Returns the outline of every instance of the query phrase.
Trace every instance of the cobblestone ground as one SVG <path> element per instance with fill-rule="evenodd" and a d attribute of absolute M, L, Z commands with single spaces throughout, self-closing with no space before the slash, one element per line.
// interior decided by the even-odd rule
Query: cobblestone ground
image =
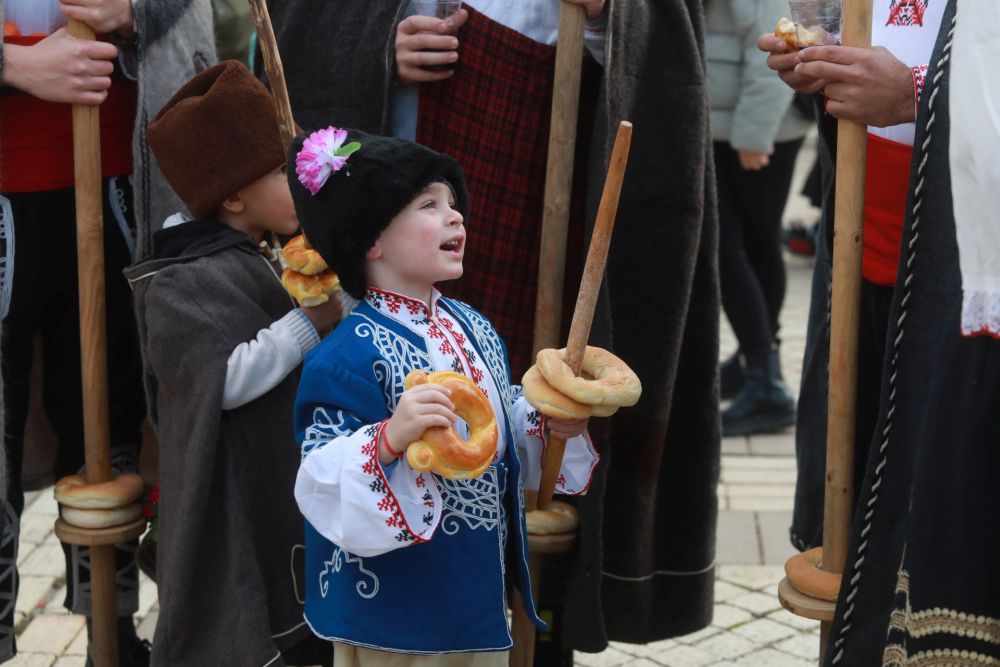
<path fill-rule="evenodd" d="M 781 608 L 776 593 L 786 559 L 794 553 L 787 536 L 791 514 L 795 478 L 794 437 L 790 430 L 780 434 L 724 439 L 720 484 L 715 607 L 712 625 L 694 634 L 644 645 L 614 643 L 601 654 L 576 653 L 575 660 L 579 667 L 727 667 L 804 667 L 818 662 L 819 622 L 798 618 Z M 84 617 L 68 614 L 61 605 L 65 594 L 64 558 L 52 528 L 58 511 L 50 487 L 27 495 L 18 561 L 22 582 L 16 608 L 19 655 L 8 665 L 30 667 L 82 667 L 85 661 L 86 637 Z M 786 381 L 797 394 L 809 301 L 810 261 L 787 256 L 788 290 L 782 316 L 782 366 Z M 139 636 L 151 639 L 157 616 L 155 585 L 143 575 L 140 583 Z M 809 140 L 799 157 L 793 193 L 797 193 L 815 153 Z M 801 196 L 792 194 L 785 220 L 815 217 Z M 737 347 L 731 331 L 723 317 L 720 359 L 728 356 Z"/>

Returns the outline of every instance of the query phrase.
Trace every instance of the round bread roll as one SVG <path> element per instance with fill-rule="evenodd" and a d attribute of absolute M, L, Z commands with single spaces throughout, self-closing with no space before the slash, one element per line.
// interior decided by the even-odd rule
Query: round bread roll
<path fill-rule="evenodd" d="M 139 517 L 143 513 L 140 503 L 134 503 L 123 507 L 108 509 L 80 509 L 64 505 L 61 508 L 61 516 L 66 523 L 80 528 L 95 529 L 107 528 L 125 524 Z"/>
<path fill-rule="evenodd" d="M 825 571 L 821 569 L 823 551 L 823 547 L 816 547 L 791 557 L 785 564 L 785 570 L 789 581 L 796 590 L 812 598 L 828 601 L 836 602 L 838 597 L 842 578 L 840 574 Z"/>
<path fill-rule="evenodd" d="M 80 509 L 110 509 L 123 507 L 137 500 L 143 494 L 144 484 L 140 476 L 134 473 L 117 474 L 112 481 L 95 484 L 87 484 L 85 478 L 79 475 L 73 475 L 62 478 L 55 484 L 54 495 L 57 502 L 65 506 Z"/>
<path fill-rule="evenodd" d="M 317 275 L 327 270 L 327 264 L 318 251 L 305 247 L 305 235 L 301 234 L 289 240 L 283 247 L 282 250 L 287 266 L 294 271 L 307 275 Z"/>
<path fill-rule="evenodd" d="M 532 365 L 522 378 L 522 386 L 523 394 L 528 403 L 540 411 L 543 415 L 558 419 L 575 421 L 590 417 L 593 413 L 593 406 L 583 404 L 574 400 L 552 387 L 544 378 L 539 371 L 537 365 Z"/>
<path fill-rule="evenodd" d="M 330 271 L 314 275 L 307 275 L 288 268 L 282 272 L 281 280 L 282 284 L 289 293 L 301 306 L 308 307 L 320 305 L 328 301 L 331 295 L 340 289 L 339 279 L 336 274 Z"/>
<path fill-rule="evenodd" d="M 545 535 L 566 533 L 575 530 L 579 522 L 577 510 L 573 506 L 561 501 L 550 502 L 549 509 L 526 512 L 525 516 L 527 532 L 533 535 Z"/>
<path fill-rule="evenodd" d="M 470 436 L 468 440 L 462 439 L 453 427 L 432 427 L 424 431 L 418 440 L 410 444 L 406 452 L 407 461 L 413 469 L 422 472 L 431 470 L 449 479 L 472 479 L 481 475 L 492 462 L 497 448 L 498 428 L 490 402 L 481 389 L 467 376 L 451 371 L 439 371 L 428 374 L 416 369 L 404 378 L 404 388 L 409 389 L 416 385 L 428 383 L 443 385 L 451 391 L 450 399 L 454 406 L 454 412 L 470 426 Z"/>
<path fill-rule="evenodd" d="M 580 376 L 575 375 L 573 371 L 564 361 L 566 350 L 544 349 L 537 352 L 536 363 L 539 371 L 547 383 L 559 392 L 580 403 L 591 405 L 601 405 L 618 407 L 635 405 L 641 394 L 641 384 L 635 373 L 617 356 L 602 348 L 587 346 L 583 358 Z"/>

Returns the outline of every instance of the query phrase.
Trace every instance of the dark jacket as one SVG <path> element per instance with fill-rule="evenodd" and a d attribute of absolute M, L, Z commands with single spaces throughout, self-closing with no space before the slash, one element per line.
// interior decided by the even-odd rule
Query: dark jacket
<path fill-rule="evenodd" d="M 299 372 L 292 373 L 272 390 L 238 409 L 221 410 L 228 358 L 236 346 L 250 339 L 295 307 L 272 268 L 248 236 L 216 222 L 194 221 L 157 233 L 153 257 L 125 271 L 135 292 L 136 312 L 146 371 L 148 408 L 160 443 L 160 494 L 158 548 L 158 582 L 160 609 L 153 646 L 154 666 L 285 665 L 277 653 L 310 635 L 302 617 L 302 594 L 296 591 L 295 561 L 301 559 L 304 527 L 292 494 L 299 459 L 292 428 L 292 412 Z"/>

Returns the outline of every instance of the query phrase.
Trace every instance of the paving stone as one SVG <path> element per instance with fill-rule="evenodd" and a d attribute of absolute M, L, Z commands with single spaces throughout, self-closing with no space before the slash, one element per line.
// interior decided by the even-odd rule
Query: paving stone
<path fill-rule="evenodd" d="M 716 635 L 697 644 L 696 647 L 720 658 L 735 659 L 758 648 L 761 645 L 734 633 L 724 632 Z"/>
<path fill-rule="evenodd" d="M 86 656 L 88 642 L 85 624 L 71 642 L 64 652 L 64 655 L 71 656 Z"/>
<path fill-rule="evenodd" d="M 137 630 L 137 635 L 142 639 L 147 639 L 152 641 L 158 616 L 158 609 L 154 609 L 147 614 L 138 625 Z"/>
<path fill-rule="evenodd" d="M 716 562 L 720 564 L 737 564 L 756 563 L 760 562 L 760 549 L 755 519 L 752 512 L 737 512 L 727 511 L 719 511 L 716 532 Z"/>
<path fill-rule="evenodd" d="M 791 524 L 791 512 L 774 512 L 762 511 L 757 514 L 758 527 L 763 553 L 763 564 L 783 566 L 787 560 L 798 552 L 792 545 L 789 538 L 789 528 Z"/>
<path fill-rule="evenodd" d="M 729 497 L 727 503 L 728 509 L 738 511 L 792 511 L 794 503 L 792 497 L 782 498 L 763 498 L 759 497 L 753 498 Z"/>
<path fill-rule="evenodd" d="M 48 576 L 21 575 L 19 589 L 15 609 L 25 614 L 29 614 L 37 610 L 40 606 L 44 607 L 44 603 L 47 599 L 53 585 L 54 579 Z"/>
<path fill-rule="evenodd" d="M 729 601 L 729 604 L 745 609 L 759 616 L 765 615 L 781 606 L 776 597 L 757 592 L 753 592 L 743 596 L 736 597 Z"/>
<path fill-rule="evenodd" d="M 40 491 L 30 506 L 26 505 L 29 508 L 32 515 L 41 516 L 50 516 L 53 522 L 58 515 L 58 505 L 54 497 L 52 487 Z"/>
<path fill-rule="evenodd" d="M 17 641 L 19 649 L 29 652 L 50 652 L 61 655 L 76 636 L 80 629 L 85 626 L 85 617 L 65 613 L 63 614 L 42 614 L 32 619 Z"/>
<path fill-rule="evenodd" d="M 155 583 L 146 576 L 145 573 L 139 572 L 139 599 L 138 610 L 135 616 L 142 618 L 146 616 L 152 608 L 158 601 L 158 592 Z"/>
<path fill-rule="evenodd" d="M 18 639 L 18 653 L 13 659 L 8 662 L 4 663 L 7 667 L 51 667 L 57 657 L 53 654 L 36 652 L 24 652 Z"/>
<path fill-rule="evenodd" d="M 35 575 L 55 577 L 60 577 L 64 574 L 65 566 L 65 561 L 61 545 L 57 542 L 53 543 L 48 539 L 40 545 L 34 548 L 22 564 L 19 564 L 19 572 L 24 575 Z"/>
<path fill-rule="evenodd" d="M 785 653 L 769 648 L 740 657 L 739 663 L 741 667 L 814 667 L 818 659 L 810 661 Z"/>
<path fill-rule="evenodd" d="M 722 468 L 735 471 L 740 470 L 761 470 L 790 471 L 794 473 L 796 469 L 796 462 L 794 456 L 769 456 L 765 457 L 757 456 L 722 456 Z"/>
<path fill-rule="evenodd" d="M 749 497 L 772 498 L 793 498 L 795 490 L 793 485 L 768 484 L 766 485 L 759 485 L 730 484 L 726 485 L 720 485 L 729 496 L 744 498 Z"/>
<path fill-rule="evenodd" d="M 757 619 L 734 628 L 732 632 L 748 639 L 759 645 L 766 645 L 787 638 L 796 634 L 796 631 L 788 626 L 766 619 Z"/>
<path fill-rule="evenodd" d="M 744 609 L 725 604 L 716 604 L 713 610 L 713 614 L 712 625 L 719 628 L 728 629 L 740 624 L 750 621 L 754 618 L 752 614 Z"/>
<path fill-rule="evenodd" d="M 638 657 L 653 657 L 673 647 L 678 646 L 678 642 L 672 639 L 667 639 L 645 644 L 621 644 L 612 642 L 611 646 L 631 655 Z"/>
<path fill-rule="evenodd" d="M 677 642 L 689 645 L 696 644 L 705 639 L 720 633 L 720 629 L 710 626 L 708 626 L 696 632 L 674 638 Z"/>
<path fill-rule="evenodd" d="M 624 663 L 623 667 L 660 667 L 659 663 L 653 661 L 647 658 L 635 658 L 625 663 Z"/>
<path fill-rule="evenodd" d="M 793 456 L 795 452 L 795 442 L 794 431 L 781 432 L 783 433 L 754 435 L 749 437 L 748 442 L 750 453 L 757 456 Z"/>
<path fill-rule="evenodd" d="M 86 656 L 69 655 L 65 655 L 61 657 L 54 663 L 53 667 L 85 667 L 86 661 Z"/>
<path fill-rule="evenodd" d="M 802 631 L 807 631 L 818 630 L 820 626 L 820 622 L 812 619 L 809 619 L 795 615 L 783 608 L 767 615 L 768 618 Z"/>
<path fill-rule="evenodd" d="M 578 665 L 585 667 L 616 667 L 625 664 L 634 657 L 613 647 L 610 647 L 599 653 L 592 653 L 574 652 L 574 662 Z"/>
<path fill-rule="evenodd" d="M 724 465 L 721 471 L 720 481 L 727 484 L 745 484 L 764 485 L 769 484 L 786 485 L 794 485 L 796 478 L 796 471 L 792 469 L 773 468 L 769 467 L 739 468 L 728 467 Z"/>
<path fill-rule="evenodd" d="M 654 658 L 657 663 L 670 667 L 701 667 L 709 665 L 717 661 L 717 657 L 713 654 L 703 650 L 697 647 L 685 645 L 680 645 L 662 653 Z"/>
<path fill-rule="evenodd" d="M 714 587 L 714 597 L 716 605 L 739 595 L 742 595 L 748 592 L 746 588 L 735 585 L 727 581 L 717 578 Z"/>
<path fill-rule="evenodd" d="M 758 590 L 770 585 L 780 582 L 784 575 L 783 567 L 760 565 L 725 565 L 720 567 L 719 577 L 724 580 L 736 585 Z"/>
<path fill-rule="evenodd" d="M 40 543 L 54 531 L 54 521 L 52 517 L 26 513 L 21 519 L 19 541 L 20 545 L 30 544 L 34 545 Z"/>
<path fill-rule="evenodd" d="M 721 451 L 723 455 L 749 455 L 751 452 L 746 436 L 738 436 L 736 437 L 723 437 L 721 443 Z"/>
<path fill-rule="evenodd" d="M 819 652 L 819 642 L 814 635 L 799 633 L 775 644 L 774 647 L 780 650 L 808 660 L 818 660 Z"/>

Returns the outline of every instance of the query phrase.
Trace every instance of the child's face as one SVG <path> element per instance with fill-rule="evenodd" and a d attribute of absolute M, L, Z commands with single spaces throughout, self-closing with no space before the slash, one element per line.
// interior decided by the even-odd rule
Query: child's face
<path fill-rule="evenodd" d="M 245 209 L 247 232 L 256 237 L 267 231 L 288 235 L 296 232 L 299 224 L 287 180 L 286 167 L 283 163 L 280 167 L 241 189 Z"/>
<path fill-rule="evenodd" d="M 463 272 L 462 264 L 466 234 L 461 213 L 455 209 L 455 199 L 451 188 L 445 183 L 437 182 L 430 185 L 395 216 L 368 253 L 370 279 L 377 287 L 411 295 L 423 294 L 439 281 L 459 278 Z"/>

